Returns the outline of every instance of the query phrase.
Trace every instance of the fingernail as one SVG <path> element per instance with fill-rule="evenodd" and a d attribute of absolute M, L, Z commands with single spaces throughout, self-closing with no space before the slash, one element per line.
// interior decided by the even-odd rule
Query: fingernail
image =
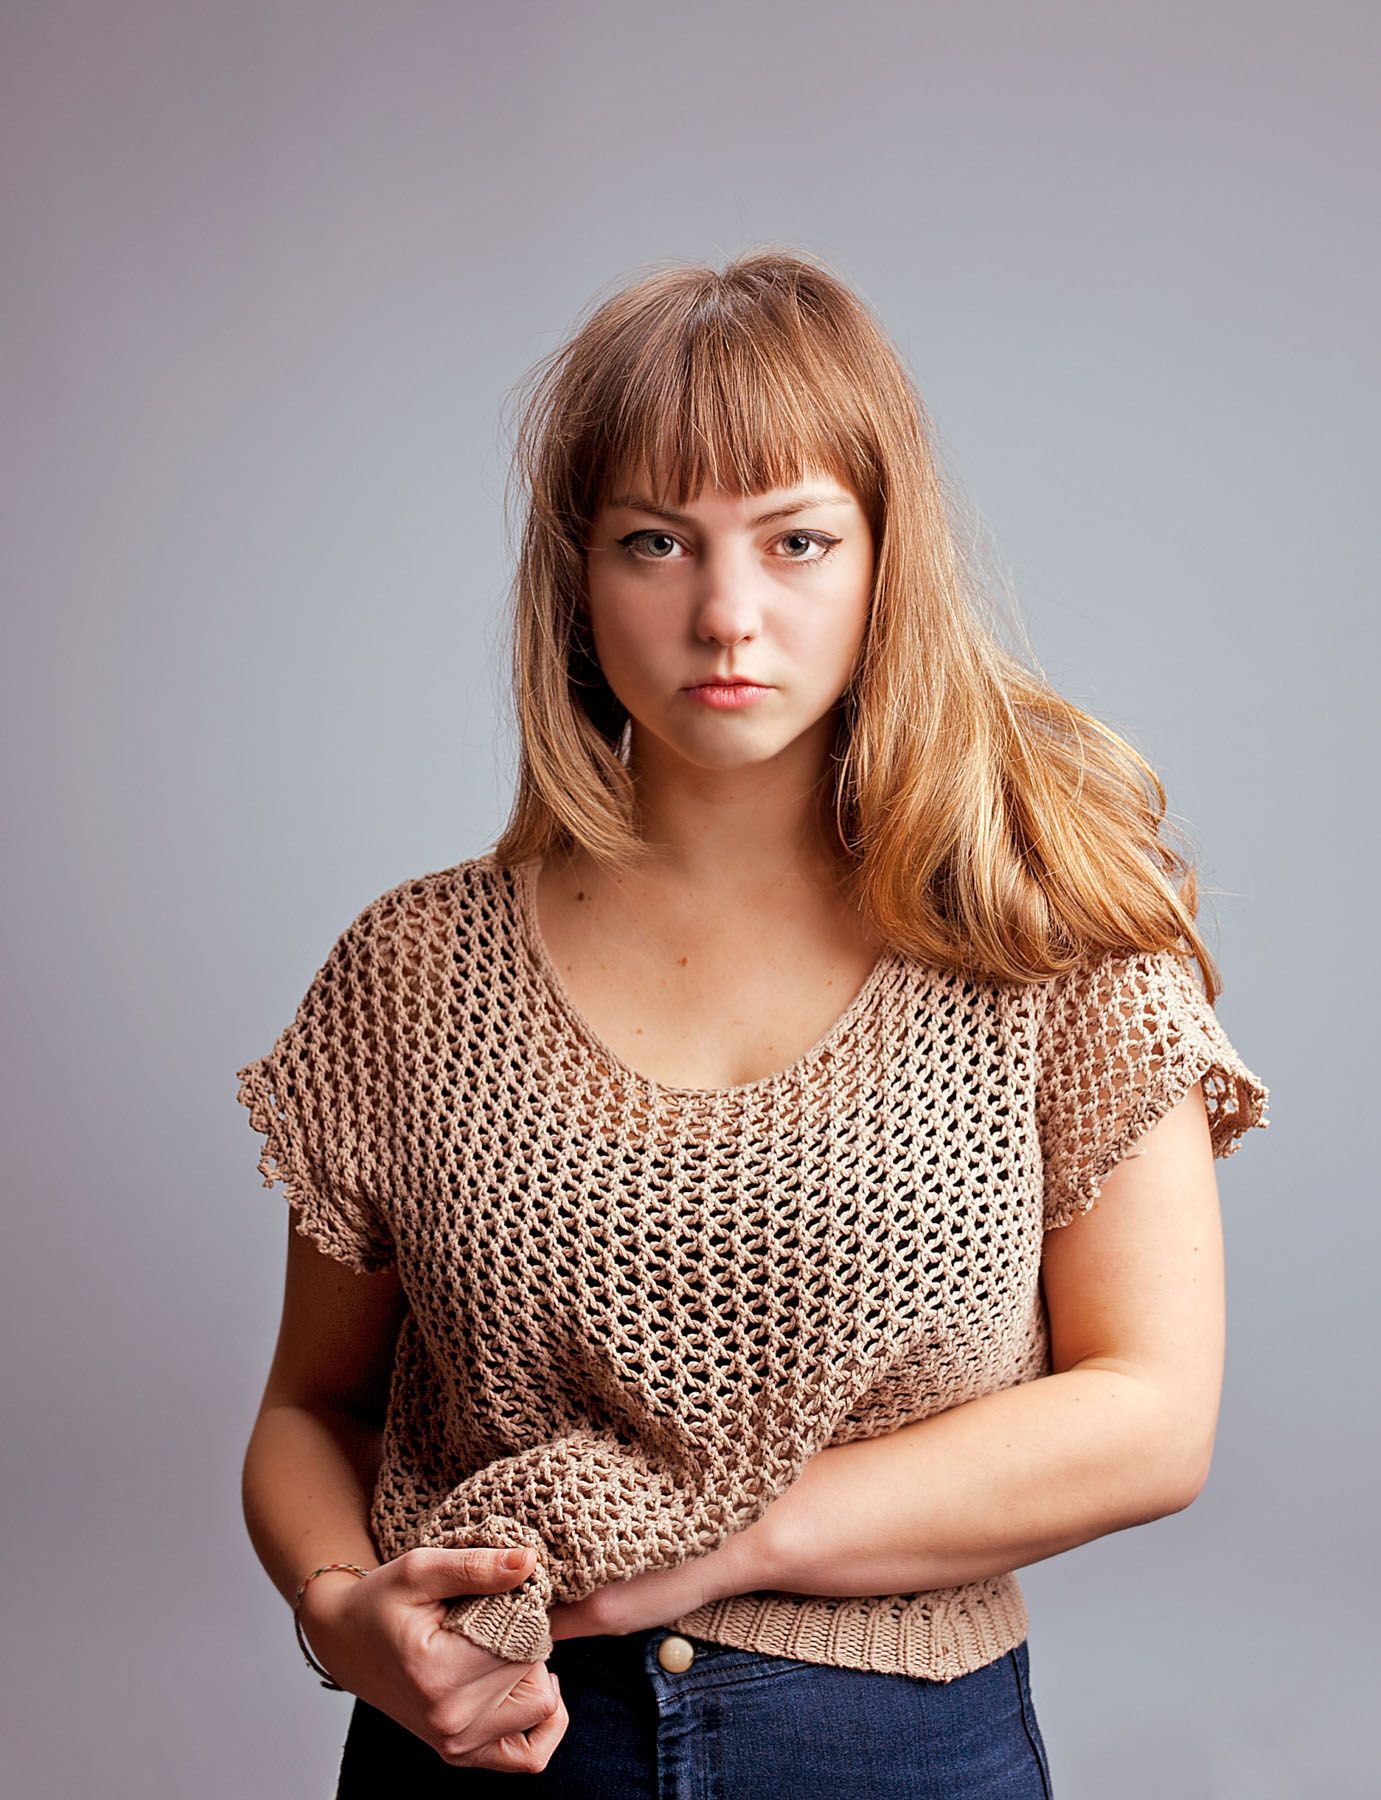
<path fill-rule="evenodd" d="M 520 1567 L 527 1557 L 527 1550 L 520 1548 L 506 1550 L 501 1559 L 502 1566 L 512 1569 Z"/>

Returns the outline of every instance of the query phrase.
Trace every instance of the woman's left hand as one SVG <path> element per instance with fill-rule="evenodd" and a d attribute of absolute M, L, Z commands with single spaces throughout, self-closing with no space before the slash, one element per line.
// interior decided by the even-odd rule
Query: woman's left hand
<path fill-rule="evenodd" d="M 714 1551 L 675 1567 L 648 1571 L 600 1589 L 576 1602 L 556 1604 L 548 1612 L 552 1640 L 593 1635 L 624 1635 L 668 1623 L 706 1603 L 737 1593 L 752 1591 L 758 1584 L 754 1553 L 755 1540 L 751 1528 L 728 1539 Z"/>

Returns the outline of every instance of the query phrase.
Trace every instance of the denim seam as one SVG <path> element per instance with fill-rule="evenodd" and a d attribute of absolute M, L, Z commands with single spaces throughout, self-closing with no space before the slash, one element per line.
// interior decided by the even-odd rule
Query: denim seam
<path fill-rule="evenodd" d="M 1008 1654 L 1017 1684 L 1018 1697 L 1024 1728 L 1041 1777 L 1043 1792 L 1046 1800 L 1053 1800 L 1052 1785 L 1045 1757 L 1036 1732 L 1033 1728 L 1033 1707 L 1017 1654 L 1015 1648 Z"/>

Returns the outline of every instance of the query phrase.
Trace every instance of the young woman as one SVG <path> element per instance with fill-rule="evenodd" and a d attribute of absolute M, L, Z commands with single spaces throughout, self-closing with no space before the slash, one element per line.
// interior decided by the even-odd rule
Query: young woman
<path fill-rule="evenodd" d="M 1143 758 L 1001 644 L 958 548 L 924 411 L 898 356 L 859 298 L 814 259 L 763 249 L 717 270 L 663 267 L 602 303 L 539 372 L 518 436 L 527 505 L 515 591 L 515 686 L 522 764 L 512 819 L 492 851 L 390 888 L 345 928 L 271 1052 L 238 1071 L 244 1101 L 292 1210 L 282 1328 L 243 1474 L 248 1530 L 323 1680 L 355 1695 L 337 1794 L 732 1795 L 1049 1796 L 1050 1772 L 1033 1705 L 1019 1567 L 1188 1505 L 1207 1477 L 1219 1397 L 1225 1315 L 1215 1162 L 1265 1119 L 1267 1092 L 1222 1032 L 1189 859 L 1162 839 L 1166 795 Z"/>

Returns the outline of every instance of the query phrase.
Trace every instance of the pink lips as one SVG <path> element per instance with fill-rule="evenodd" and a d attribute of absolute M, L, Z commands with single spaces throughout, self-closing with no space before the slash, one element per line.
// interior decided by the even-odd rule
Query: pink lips
<path fill-rule="evenodd" d="M 726 681 L 711 681 L 698 684 L 685 690 L 694 698 L 715 708 L 729 709 L 750 705 L 772 691 L 770 686 L 758 684 L 739 678 Z"/>

